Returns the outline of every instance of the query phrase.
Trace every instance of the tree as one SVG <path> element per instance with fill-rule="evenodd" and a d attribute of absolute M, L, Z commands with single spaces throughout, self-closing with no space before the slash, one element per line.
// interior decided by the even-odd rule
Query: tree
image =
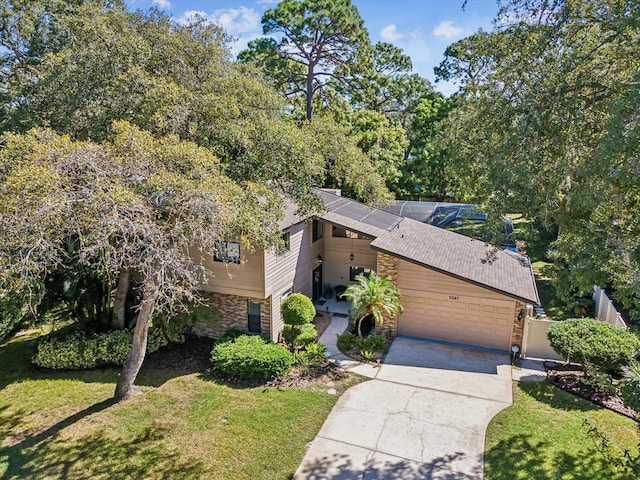
<path fill-rule="evenodd" d="M 433 198 L 437 201 L 442 201 L 453 193 L 454 179 L 449 164 L 449 158 L 446 151 L 437 140 L 440 123 L 446 117 L 457 102 L 456 95 L 446 98 L 437 93 L 430 93 L 421 100 L 415 110 L 411 127 L 412 136 L 409 148 L 411 155 L 402 165 L 402 178 L 399 189 L 402 195 Z"/>
<path fill-rule="evenodd" d="M 324 167 L 325 177 L 322 185 L 327 188 L 340 188 L 345 196 L 370 204 L 379 201 L 390 200 L 390 195 L 385 185 L 385 180 L 370 160 L 357 145 L 355 139 L 349 135 L 347 128 L 337 123 L 327 116 L 317 116 L 310 122 L 306 122 L 302 127 L 302 131 L 309 140 L 311 149 L 319 152 L 324 161 Z"/>
<path fill-rule="evenodd" d="M 486 203 L 489 212 L 522 211 L 560 234 L 552 248 L 558 269 L 564 272 L 557 284 L 563 296 L 589 294 L 594 281 L 614 289 L 613 295 L 629 309 L 633 317 L 640 318 L 640 300 L 631 293 L 638 288 L 640 222 L 637 205 L 639 186 L 636 162 L 639 152 L 637 113 L 638 109 L 640 41 L 640 6 L 632 0 L 581 1 L 575 0 L 538 1 L 514 0 L 502 2 L 500 16 L 494 31 L 463 40 L 442 65 L 442 72 L 462 82 L 460 105 L 443 122 L 445 133 L 443 144 L 455 164 L 459 187 L 468 199 Z"/>
<path fill-rule="evenodd" d="M 403 129 L 382 114 L 371 110 L 358 110 L 349 116 L 350 124 L 350 136 L 366 156 L 385 181 L 388 189 L 392 191 L 396 190 L 398 181 L 401 176 L 400 168 L 404 162 L 403 156 L 408 142 L 406 135 Z"/>
<path fill-rule="evenodd" d="M 126 123 L 118 123 L 113 126 L 113 135 L 106 144 L 74 141 L 45 130 L 37 130 L 24 135 L 5 135 L 0 153 L 0 202 L 1 286 L 9 291 L 27 291 L 44 278 L 51 269 L 70 264 L 85 265 L 114 287 L 114 279 L 123 271 L 135 272 L 140 298 L 131 354 L 118 381 L 115 395 L 118 400 L 129 399 L 134 392 L 133 383 L 144 359 L 149 325 L 154 312 L 172 313 L 180 310 L 185 301 L 197 300 L 200 283 L 209 274 L 199 257 L 213 254 L 219 241 L 235 238 L 247 249 L 275 244 L 281 233 L 276 221 L 281 216 L 282 200 L 279 194 L 259 184 L 241 186 L 223 175 L 218 160 L 207 150 L 174 137 L 158 139 Z M 72 250 L 65 248 L 69 240 L 76 244 Z"/>
<path fill-rule="evenodd" d="M 356 7 L 351 4 L 351 0 L 283 0 L 276 7 L 265 12 L 262 19 L 263 34 L 275 36 L 268 38 L 261 38 L 250 42 L 248 49 L 240 53 L 239 60 L 246 62 L 253 62 L 262 67 L 275 82 L 277 88 L 285 93 L 286 98 L 294 98 L 302 94 L 305 100 L 306 120 L 312 120 L 315 97 L 326 91 L 332 82 L 347 83 L 350 77 L 363 68 L 362 64 L 369 60 L 369 41 L 368 34 Z"/>
<path fill-rule="evenodd" d="M 357 325 L 358 335 L 362 336 L 361 328 L 362 322 L 368 315 L 372 315 L 377 325 L 383 324 L 385 314 L 394 317 L 403 312 L 403 308 L 400 303 L 400 295 L 397 289 L 388 276 L 378 276 L 375 272 L 371 272 L 368 276 L 362 275 L 355 276 L 358 284 L 349 285 L 343 296 L 350 301 L 354 310 L 354 318 Z"/>

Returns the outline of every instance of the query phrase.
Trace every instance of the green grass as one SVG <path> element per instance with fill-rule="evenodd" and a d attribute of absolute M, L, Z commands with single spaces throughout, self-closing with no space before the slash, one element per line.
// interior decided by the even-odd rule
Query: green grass
<path fill-rule="evenodd" d="M 0 346 L 0 478 L 5 479 L 67 479 L 172 478 L 258 479 L 285 479 L 291 476 L 304 455 L 306 444 L 313 439 L 337 399 L 325 392 L 326 387 L 320 384 L 308 389 L 278 388 L 239 388 L 214 381 L 201 374 L 186 374 L 176 371 L 142 369 L 137 381 L 146 395 L 130 402 L 115 405 L 111 400 L 119 371 L 110 369 L 82 372 L 45 373 L 34 370 L 29 364 L 39 332 L 32 331 Z M 355 379 L 336 386 L 340 391 Z"/>
<path fill-rule="evenodd" d="M 514 404 L 500 413 L 491 421 L 487 431 L 485 450 L 485 478 L 489 480 L 546 479 L 553 480 L 602 479 L 619 480 L 633 477 L 616 470 L 595 448 L 593 440 L 587 434 L 587 428 L 581 424 L 586 417 L 610 438 L 612 448 L 623 450 L 627 449 L 637 453 L 638 432 L 634 421 L 608 410 L 596 406 L 590 402 L 569 394 L 545 382 L 514 384 Z"/>

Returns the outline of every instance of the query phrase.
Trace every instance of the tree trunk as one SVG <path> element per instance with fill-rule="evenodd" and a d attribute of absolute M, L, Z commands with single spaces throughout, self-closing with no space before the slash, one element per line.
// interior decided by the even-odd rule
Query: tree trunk
<path fill-rule="evenodd" d="M 149 282 L 145 285 L 143 292 L 143 297 L 134 332 L 131 352 L 125 364 L 116 386 L 115 395 L 115 401 L 130 400 L 137 391 L 134 387 L 134 382 L 141 367 L 146 353 L 148 330 L 158 294 L 158 287 L 155 283 Z"/>
<path fill-rule="evenodd" d="M 118 329 L 124 329 L 126 320 L 126 299 L 129 288 L 130 271 L 128 268 L 124 268 L 120 273 L 117 286 L 113 310 L 113 326 Z"/>
<path fill-rule="evenodd" d="M 306 83 L 306 118 L 308 121 L 312 121 L 313 109 L 313 80 L 314 76 L 313 67 L 311 64 L 308 67 Z"/>

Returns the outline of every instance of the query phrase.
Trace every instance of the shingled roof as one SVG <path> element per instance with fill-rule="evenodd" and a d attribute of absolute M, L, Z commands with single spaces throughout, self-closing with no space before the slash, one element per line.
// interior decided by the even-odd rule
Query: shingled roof
<path fill-rule="evenodd" d="M 324 190 L 315 191 L 326 206 L 326 210 L 317 216 L 323 220 L 337 226 L 373 237 L 372 248 L 437 271 L 528 302 L 540 303 L 531 266 L 528 258 L 515 253 L 501 250 L 474 239 L 427 224 L 380 210 Z M 297 207 L 289 202 L 285 202 L 285 217 L 279 225 L 284 229 L 305 220 L 296 214 Z"/>
<path fill-rule="evenodd" d="M 457 278 L 471 282 L 528 302 L 539 303 L 539 298 L 530 262 L 528 257 L 495 248 L 481 241 L 410 219 L 406 218 L 395 228 L 377 237 L 371 244 L 372 248 Z"/>

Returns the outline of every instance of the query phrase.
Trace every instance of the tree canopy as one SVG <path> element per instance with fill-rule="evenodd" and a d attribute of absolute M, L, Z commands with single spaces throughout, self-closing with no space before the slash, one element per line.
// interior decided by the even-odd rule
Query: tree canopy
<path fill-rule="evenodd" d="M 357 9 L 351 4 L 351 0 L 283 0 L 275 8 L 267 10 L 262 17 L 263 33 L 271 37 L 258 39 L 249 43 L 249 48 L 239 55 L 240 60 L 254 62 L 264 67 L 276 84 L 278 89 L 284 91 L 287 97 L 303 96 L 305 100 L 305 114 L 308 121 L 313 118 L 314 98 L 318 95 L 326 94 L 331 83 L 347 83 L 350 77 L 363 68 L 362 64 L 370 61 L 368 33 Z"/>
<path fill-rule="evenodd" d="M 640 9 L 637 2 L 629 0 L 562 0 L 546 1 L 512 0 L 503 2 L 494 32 L 477 34 L 450 47 L 440 69 L 441 78 L 455 79 L 461 83 L 461 104 L 445 121 L 444 145 L 452 159 L 459 181 L 468 198 L 481 202 L 498 211 L 523 211 L 561 233 L 551 249 L 558 269 L 558 291 L 567 298 L 576 294 L 588 294 L 593 283 L 613 287 L 615 297 L 640 316 L 640 302 L 634 293 L 638 288 L 640 223 L 637 209 L 638 175 L 638 108 L 640 69 Z"/>

